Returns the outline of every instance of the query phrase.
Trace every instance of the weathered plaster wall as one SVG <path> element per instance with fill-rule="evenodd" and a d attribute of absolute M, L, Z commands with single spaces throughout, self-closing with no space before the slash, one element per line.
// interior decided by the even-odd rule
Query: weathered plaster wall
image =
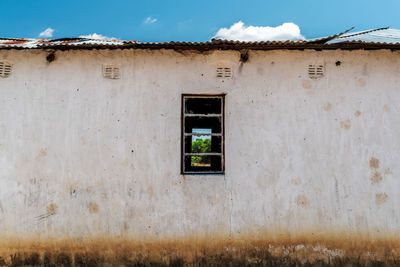
<path fill-rule="evenodd" d="M 399 248 L 400 232 L 400 53 L 388 51 L 249 51 L 249 62 L 239 63 L 239 51 L 189 52 L 129 50 L 57 51 L 55 61 L 48 64 L 45 51 L 11 51 L 0 51 L 0 59 L 6 59 L 14 63 L 12 76 L 0 81 L 0 232 L 3 238 L 64 238 L 115 237 L 139 240 L 173 240 L 181 238 L 246 239 L 250 238 L 276 240 L 281 237 L 314 236 L 371 240 L 390 238 Z M 226 93 L 226 174 L 213 176 L 180 176 L 180 122 L 182 93 Z M 104 79 L 102 75 L 102 63 L 120 63 L 122 79 L 117 80 Z M 313 81 L 307 77 L 307 65 L 321 62 L 327 68 L 325 77 Z M 220 66 L 228 66 L 233 68 L 233 79 L 217 79 L 214 70 Z"/>

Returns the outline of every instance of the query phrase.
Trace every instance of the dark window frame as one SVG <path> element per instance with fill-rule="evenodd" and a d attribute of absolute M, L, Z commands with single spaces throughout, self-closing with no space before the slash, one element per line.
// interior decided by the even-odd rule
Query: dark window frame
<path fill-rule="evenodd" d="M 222 93 L 217 94 L 182 94 L 181 97 L 181 175 L 225 175 L 225 98 L 226 94 Z M 221 151 L 221 171 L 185 171 L 185 155 L 188 153 L 185 153 L 185 98 L 221 98 L 221 139 L 222 137 L 221 146 L 222 146 Z"/>

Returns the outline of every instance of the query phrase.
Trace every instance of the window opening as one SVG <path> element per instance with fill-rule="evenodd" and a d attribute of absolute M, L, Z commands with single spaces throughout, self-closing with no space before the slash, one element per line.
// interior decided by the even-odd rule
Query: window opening
<path fill-rule="evenodd" d="M 182 100 L 182 161 L 181 172 L 184 174 L 222 174 L 224 170 L 224 106 L 224 95 L 211 96 L 197 95 L 183 95 Z"/>

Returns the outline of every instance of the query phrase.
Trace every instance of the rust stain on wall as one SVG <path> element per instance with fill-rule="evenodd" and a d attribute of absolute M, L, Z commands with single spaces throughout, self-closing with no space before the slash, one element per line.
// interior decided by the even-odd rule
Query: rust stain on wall
<path fill-rule="evenodd" d="M 86 144 L 86 139 L 83 137 L 79 138 L 81 139 L 81 144 L 84 145 Z"/>
<path fill-rule="evenodd" d="M 390 111 L 390 107 L 388 105 L 384 105 L 382 108 L 383 111 L 386 112 Z"/>
<path fill-rule="evenodd" d="M 360 86 L 360 87 L 364 87 L 366 84 L 366 83 L 365 79 L 361 78 L 360 79 L 359 77 L 358 82 Z"/>
<path fill-rule="evenodd" d="M 359 117 L 361 114 L 362 113 L 358 110 L 357 110 L 354 115 L 357 117 Z"/>
<path fill-rule="evenodd" d="M 380 183 L 383 179 L 382 175 L 378 172 L 375 172 L 370 179 L 372 184 Z"/>
<path fill-rule="evenodd" d="M 379 159 L 372 157 L 371 156 L 369 163 L 371 169 L 375 169 L 379 168 Z"/>
<path fill-rule="evenodd" d="M 94 202 L 90 202 L 88 206 L 88 209 L 91 214 L 93 214 L 98 213 L 99 209 L 99 208 L 98 204 Z"/>
<path fill-rule="evenodd" d="M 324 110 L 327 111 L 331 110 L 332 108 L 332 104 L 328 102 L 324 107 Z"/>
<path fill-rule="evenodd" d="M 56 204 L 52 203 L 48 205 L 46 209 L 48 213 L 49 214 L 53 215 L 56 214 L 58 207 Z"/>
<path fill-rule="evenodd" d="M 39 151 L 38 156 L 37 154 L 37 158 L 44 157 L 48 156 L 47 155 L 47 150 L 43 148 L 42 147 Z"/>
<path fill-rule="evenodd" d="M 305 89 L 310 89 L 312 86 L 311 81 L 307 80 L 303 80 L 302 83 L 302 87 Z"/>
<path fill-rule="evenodd" d="M 151 198 L 153 196 L 154 192 L 153 188 L 150 186 L 148 186 L 146 191 L 147 191 L 148 194 Z"/>
<path fill-rule="evenodd" d="M 377 205 L 381 205 L 385 203 L 387 201 L 388 197 L 389 196 L 385 193 L 380 193 L 376 194 L 376 203 Z"/>
<path fill-rule="evenodd" d="M 347 130 L 351 128 L 351 121 L 347 119 L 348 120 L 341 121 L 340 124 L 341 128 L 342 128 Z"/>
<path fill-rule="evenodd" d="M 296 197 L 296 201 L 297 205 L 302 206 L 300 207 L 305 207 L 309 206 L 309 201 L 307 197 L 303 195 L 300 195 Z"/>
<path fill-rule="evenodd" d="M 384 171 L 384 174 L 387 175 L 392 174 L 392 172 L 390 168 L 386 168 Z"/>
<path fill-rule="evenodd" d="M 311 233 L 295 236 L 278 234 L 273 238 L 257 238 L 243 237 L 239 239 L 231 239 L 222 237 L 149 240 L 134 240 L 118 238 L 66 239 L 51 239 L 46 241 L 37 239 L 2 239 L 0 245 L 0 265 L 9 266 L 151 266 L 382 266 L 386 265 L 397 266 L 400 262 L 400 246 L 398 238 L 366 239 L 342 233 L 337 233 L 329 235 L 319 235 Z"/>
<path fill-rule="evenodd" d="M 301 183 L 300 179 L 295 178 L 297 179 L 292 179 L 291 182 L 291 184 L 295 185 L 299 185 Z"/>

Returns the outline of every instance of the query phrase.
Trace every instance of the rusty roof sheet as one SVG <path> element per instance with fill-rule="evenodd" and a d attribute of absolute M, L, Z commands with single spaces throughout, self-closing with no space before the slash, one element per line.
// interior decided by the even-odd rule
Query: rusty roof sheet
<path fill-rule="evenodd" d="M 249 42 L 226 40 L 217 40 L 213 39 L 206 42 L 158 42 L 154 43 L 148 42 L 141 42 L 125 40 L 120 40 L 80 38 L 45 39 L 7 38 L 0 38 L 0 49 L 55 49 L 59 50 L 78 49 L 124 49 L 128 48 L 145 49 L 169 49 L 182 50 L 186 49 L 199 50 L 210 50 L 214 49 L 225 50 L 235 50 L 248 49 L 263 50 L 286 49 L 384 49 L 400 49 L 400 30 L 389 28 L 383 28 L 352 33 L 348 33 L 352 28 L 341 33 L 326 37 L 306 40 L 269 41 Z"/>

